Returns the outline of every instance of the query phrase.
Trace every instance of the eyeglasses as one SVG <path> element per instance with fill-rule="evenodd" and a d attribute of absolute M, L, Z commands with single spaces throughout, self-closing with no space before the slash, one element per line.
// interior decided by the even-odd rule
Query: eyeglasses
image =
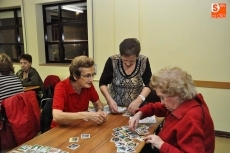
<path fill-rule="evenodd" d="M 95 78 L 93 77 L 97 74 L 95 73 L 91 74 L 81 75 L 83 77 L 87 79 Z"/>

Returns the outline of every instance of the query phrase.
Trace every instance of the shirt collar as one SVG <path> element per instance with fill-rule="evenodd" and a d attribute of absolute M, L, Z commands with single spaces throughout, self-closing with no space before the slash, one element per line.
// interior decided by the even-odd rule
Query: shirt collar
<path fill-rule="evenodd" d="M 173 115 L 177 118 L 180 119 L 184 116 L 186 112 L 190 110 L 192 108 L 199 105 L 198 101 L 197 103 L 196 100 L 192 99 L 193 100 L 188 100 L 183 102 L 180 106 L 171 113 Z"/>

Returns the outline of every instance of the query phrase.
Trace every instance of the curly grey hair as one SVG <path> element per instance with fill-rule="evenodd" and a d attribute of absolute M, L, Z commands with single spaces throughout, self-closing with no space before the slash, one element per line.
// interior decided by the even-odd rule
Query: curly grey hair
<path fill-rule="evenodd" d="M 160 89 L 162 93 L 167 94 L 170 96 L 178 96 L 183 100 L 189 100 L 194 98 L 197 94 L 197 93 L 194 82 L 190 74 L 189 74 L 178 67 L 167 67 L 162 69 L 152 76 L 150 83 L 150 87 L 153 89 Z"/>

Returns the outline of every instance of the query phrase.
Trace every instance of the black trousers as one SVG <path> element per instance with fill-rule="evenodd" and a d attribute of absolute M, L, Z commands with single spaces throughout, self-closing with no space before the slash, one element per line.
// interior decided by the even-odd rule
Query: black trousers
<path fill-rule="evenodd" d="M 159 150 L 158 149 L 154 147 L 154 150 L 151 146 L 151 144 L 145 144 L 145 145 L 142 149 L 140 153 L 159 153 Z"/>

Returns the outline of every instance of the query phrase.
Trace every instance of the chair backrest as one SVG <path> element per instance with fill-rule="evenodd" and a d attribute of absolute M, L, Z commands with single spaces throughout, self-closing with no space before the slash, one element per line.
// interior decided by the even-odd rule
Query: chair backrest
<path fill-rule="evenodd" d="M 57 83 L 59 83 L 61 81 L 59 77 L 55 75 L 49 75 L 45 78 L 44 83 L 45 93 L 44 98 L 52 98 L 54 93 L 54 89 Z"/>
<path fill-rule="evenodd" d="M 36 96 L 36 95 L 35 91 L 30 91 L 22 93 L 21 93 L 8 98 L 3 100 L 2 103 L 2 107 L 4 107 L 5 113 L 7 118 L 5 123 L 9 123 L 15 139 L 17 144 L 17 146 L 35 137 L 40 130 L 40 110 Z M 0 132 L 6 132 L 8 131 L 1 130 Z M 9 142 L 10 144 L 10 139 Z"/>
<path fill-rule="evenodd" d="M 46 101 L 42 110 L 40 121 L 41 129 L 41 133 L 43 133 L 49 130 L 50 130 L 50 126 L 53 118 L 52 115 L 52 106 L 53 100 L 52 98 L 48 98 L 47 100 L 46 98 Z"/>

